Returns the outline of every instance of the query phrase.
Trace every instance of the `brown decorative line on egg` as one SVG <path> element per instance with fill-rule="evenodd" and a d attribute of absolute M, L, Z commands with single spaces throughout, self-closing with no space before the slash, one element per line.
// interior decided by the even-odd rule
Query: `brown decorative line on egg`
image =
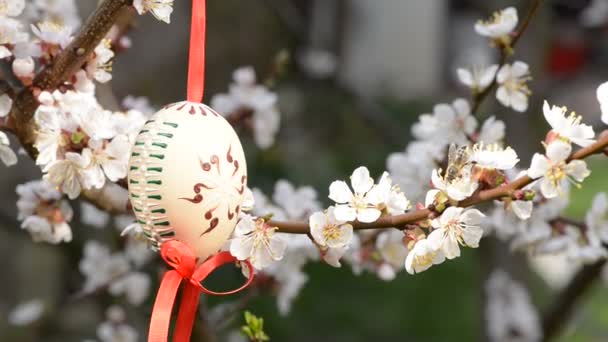
<path fill-rule="evenodd" d="M 162 109 L 169 109 L 174 107 L 180 105 L 179 107 L 175 108 L 175 110 L 180 111 L 186 111 L 191 115 L 195 115 L 199 114 L 203 116 L 207 116 L 209 112 L 210 113 L 217 117 L 221 117 L 221 115 L 211 108 L 206 106 L 202 104 L 184 101 L 182 102 L 178 102 L 167 105 Z"/>
<path fill-rule="evenodd" d="M 183 197 L 179 198 L 179 199 L 188 201 L 192 203 L 197 204 L 202 202 L 204 198 L 203 197 L 201 194 L 198 194 L 193 197 L 194 198 L 189 198 Z"/>
<path fill-rule="evenodd" d="M 201 237 L 206 234 L 212 231 L 218 226 L 219 222 L 219 218 L 215 217 L 210 221 L 210 225 L 209 226 L 204 232 L 200 234 L 200 238 Z"/>
<path fill-rule="evenodd" d="M 230 145 L 227 150 L 225 159 L 220 159 L 217 154 L 212 154 L 209 159 L 199 158 L 199 166 L 203 172 L 201 173 L 202 181 L 200 181 L 193 186 L 194 197 L 187 196 L 179 198 L 187 201 L 193 204 L 199 204 L 204 202 L 213 208 L 203 214 L 203 219 L 209 223 L 206 229 L 199 235 L 202 236 L 213 231 L 220 224 L 222 215 L 218 215 L 216 210 L 220 207 L 225 207 L 219 212 L 226 213 L 227 220 L 233 220 L 240 211 L 240 207 L 238 204 L 232 212 L 230 202 L 235 198 L 241 198 L 245 189 L 246 175 L 237 176 L 237 171 L 239 171 L 239 163 L 232 155 L 232 148 Z M 224 168 L 220 164 L 225 163 L 235 168 L 234 172 L 226 174 L 221 172 Z M 202 195 L 203 189 L 207 190 L 203 199 Z"/>

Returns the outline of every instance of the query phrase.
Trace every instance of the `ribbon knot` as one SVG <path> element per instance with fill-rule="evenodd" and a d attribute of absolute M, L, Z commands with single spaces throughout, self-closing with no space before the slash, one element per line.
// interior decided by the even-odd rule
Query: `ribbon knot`
<path fill-rule="evenodd" d="M 184 248 L 184 244 L 175 240 L 164 243 L 161 249 L 161 256 L 167 264 L 176 270 L 183 278 L 190 279 L 195 271 L 196 261 L 196 257 L 189 248 Z"/>
<path fill-rule="evenodd" d="M 187 245 L 177 240 L 164 242 L 161 248 L 161 255 L 167 264 L 173 268 L 165 273 L 160 285 L 152 313 L 148 342 L 167 342 L 169 326 L 172 310 L 176 295 L 182 280 L 185 280 L 184 287 L 174 334 L 174 341 L 181 342 L 186 342 L 190 340 L 194 318 L 199 303 L 200 293 L 203 292 L 212 295 L 226 295 L 238 292 L 247 287 L 253 279 L 254 273 L 252 265 L 246 260 L 245 264 L 249 269 L 249 276 L 245 284 L 238 288 L 227 292 L 217 292 L 206 289 L 201 283 L 212 272 L 223 265 L 238 261 L 228 252 L 220 252 L 196 267 L 197 258 Z"/>

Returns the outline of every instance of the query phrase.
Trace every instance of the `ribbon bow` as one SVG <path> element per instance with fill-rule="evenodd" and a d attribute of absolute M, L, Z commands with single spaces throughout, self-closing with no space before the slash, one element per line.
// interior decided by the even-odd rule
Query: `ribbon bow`
<path fill-rule="evenodd" d="M 170 318 L 175 298 L 180 284 L 184 279 L 184 289 L 174 334 L 174 342 L 186 342 L 190 340 L 194 318 L 198 305 L 201 292 L 212 295 L 226 295 L 238 292 L 247 287 L 253 281 L 254 271 L 252 266 L 247 260 L 245 263 L 249 270 L 249 275 L 245 284 L 234 290 L 223 292 L 216 292 L 206 289 L 201 283 L 206 277 L 216 269 L 225 264 L 237 261 L 229 252 L 222 252 L 215 255 L 197 267 L 196 262 L 196 257 L 190 248 L 180 241 L 174 240 L 163 243 L 161 250 L 161 256 L 173 269 L 166 272 L 162 280 L 154 305 L 151 318 L 148 342 L 167 342 Z"/>

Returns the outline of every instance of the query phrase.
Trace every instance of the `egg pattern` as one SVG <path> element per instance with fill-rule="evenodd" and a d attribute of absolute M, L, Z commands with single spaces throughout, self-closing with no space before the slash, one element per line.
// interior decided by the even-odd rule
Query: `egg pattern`
<path fill-rule="evenodd" d="M 136 217 L 153 249 L 158 250 L 164 241 L 177 239 L 189 245 L 202 260 L 217 252 L 229 237 L 237 222 L 247 183 L 246 163 L 240 141 L 229 123 L 214 110 L 200 103 L 179 102 L 168 105 L 149 119 L 139 133 L 133 146 L 129 163 L 128 185 L 131 204 Z"/>

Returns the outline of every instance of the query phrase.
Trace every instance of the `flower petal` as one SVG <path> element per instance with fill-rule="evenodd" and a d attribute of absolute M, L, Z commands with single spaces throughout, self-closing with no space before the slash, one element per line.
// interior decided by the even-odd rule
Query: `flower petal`
<path fill-rule="evenodd" d="M 546 154 L 549 159 L 554 163 L 560 162 L 566 160 L 570 156 L 572 148 L 570 144 L 560 140 L 555 140 L 547 146 L 546 150 Z"/>
<path fill-rule="evenodd" d="M 356 194 L 364 194 L 368 192 L 372 187 L 374 183 L 373 179 L 370 176 L 369 170 L 366 167 L 362 166 L 354 170 L 351 176 L 351 184 L 353 189 Z"/>
<path fill-rule="evenodd" d="M 357 217 L 357 211 L 353 208 L 347 205 L 336 205 L 334 210 L 334 214 L 335 218 L 341 221 L 354 221 Z"/>
<path fill-rule="evenodd" d="M 361 222 L 369 223 L 374 222 L 380 217 L 381 213 L 381 211 L 375 208 L 363 208 L 365 209 L 358 210 L 357 213 L 357 220 Z"/>
<path fill-rule="evenodd" d="M 328 197 L 337 203 L 346 203 L 352 200 L 353 195 L 347 184 L 343 181 L 335 181 L 331 183 L 329 190 L 330 192 Z"/>
<path fill-rule="evenodd" d="M 535 153 L 532 159 L 530 167 L 527 172 L 527 175 L 531 178 L 536 178 L 541 177 L 550 169 L 549 161 L 543 154 Z"/>

